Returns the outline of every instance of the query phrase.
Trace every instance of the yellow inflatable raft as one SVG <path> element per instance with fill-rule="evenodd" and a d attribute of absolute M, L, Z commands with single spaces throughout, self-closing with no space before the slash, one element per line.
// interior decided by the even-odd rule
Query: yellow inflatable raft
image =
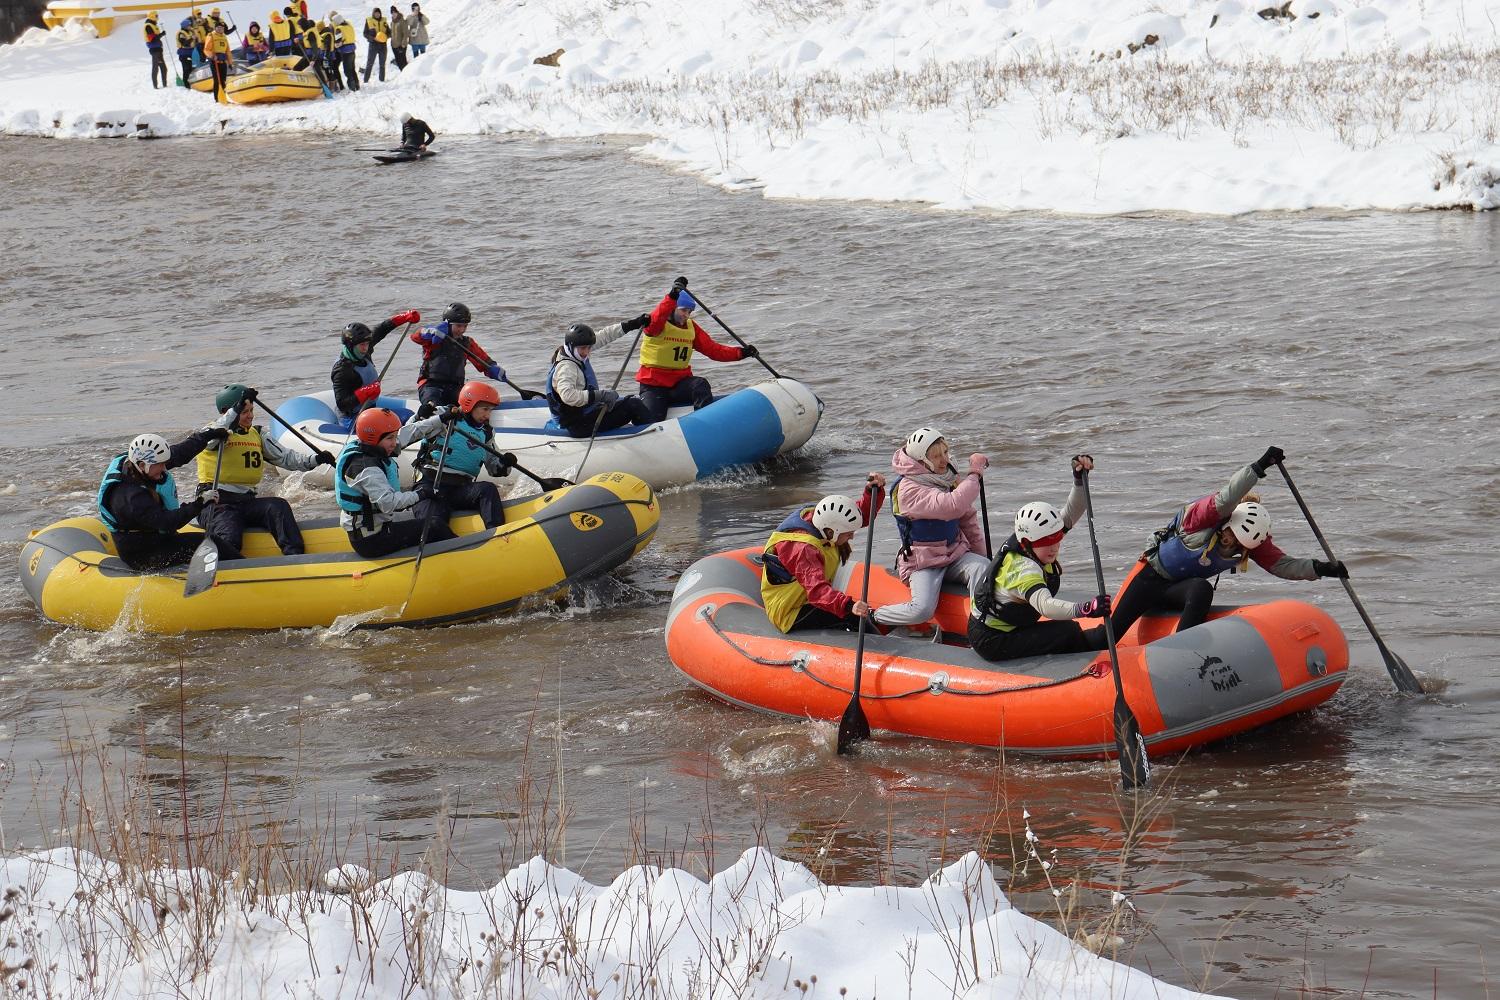
<path fill-rule="evenodd" d="M 244 105 L 313 99 L 323 96 L 322 85 L 314 72 L 296 70 L 291 67 L 302 61 L 299 57 L 269 57 L 226 81 L 226 97 L 232 103 Z"/>
<path fill-rule="evenodd" d="M 414 548 L 372 561 L 355 554 L 335 518 L 302 522 L 307 554 L 282 557 L 268 533 L 257 529 L 245 532 L 242 560 L 221 563 L 213 588 L 188 599 L 183 596 L 186 569 L 150 576 L 129 568 L 118 558 L 110 533 L 96 517 L 67 518 L 32 534 L 20 552 L 23 587 L 46 618 L 67 625 L 102 631 L 118 626 L 154 634 L 204 630 L 324 627 L 347 615 L 371 615 L 365 626 L 434 625 L 490 617 L 513 610 L 524 596 L 555 591 L 569 583 L 617 568 L 647 546 L 658 525 L 659 505 L 647 484 L 624 473 L 603 473 L 575 486 L 505 502 L 506 524 L 485 531 L 474 513 L 453 518 L 457 539 L 428 544 L 413 589 Z"/>
<path fill-rule="evenodd" d="M 269 58 L 253 66 L 233 61 L 225 86 L 226 99 L 233 103 L 244 105 L 312 99 L 323 96 L 322 85 L 314 72 L 291 69 L 302 60 L 294 55 Z M 210 67 L 205 64 L 193 70 L 189 80 L 189 88 L 202 93 L 213 94 L 213 81 Z"/>

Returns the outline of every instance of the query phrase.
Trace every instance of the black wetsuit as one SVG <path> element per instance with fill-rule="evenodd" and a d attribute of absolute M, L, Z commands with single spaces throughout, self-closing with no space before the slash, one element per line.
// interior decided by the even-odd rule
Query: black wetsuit
<path fill-rule="evenodd" d="M 435 135 L 425 121 L 415 118 L 411 118 L 403 124 L 401 144 L 404 149 L 414 150 L 427 145 L 435 140 Z"/>

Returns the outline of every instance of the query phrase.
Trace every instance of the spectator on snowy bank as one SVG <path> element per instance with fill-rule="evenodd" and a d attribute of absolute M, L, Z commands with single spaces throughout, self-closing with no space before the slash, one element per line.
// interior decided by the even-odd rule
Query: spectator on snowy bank
<path fill-rule="evenodd" d="M 168 75 L 164 57 L 164 35 L 160 26 L 158 12 L 152 11 L 148 16 L 143 29 L 145 41 L 151 60 L 151 73 L 153 89 L 158 89 L 158 73 L 160 77 L 160 87 L 164 88 L 168 86 Z"/>
<path fill-rule="evenodd" d="M 280 11 L 272 11 L 269 20 L 269 43 L 272 54 L 279 56 L 291 56 L 294 52 L 293 35 L 294 27 L 288 18 Z"/>
<path fill-rule="evenodd" d="M 419 3 L 413 2 L 410 7 L 411 12 L 407 19 L 410 33 L 411 58 L 414 59 L 425 53 L 429 43 L 429 36 L 427 28 L 429 20 L 421 10 Z"/>
<path fill-rule="evenodd" d="M 191 18 L 185 18 L 180 23 L 180 27 L 176 34 L 176 53 L 180 67 L 181 77 L 179 84 L 185 88 L 189 86 L 189 77 L 194 64 L 194 57 L 197 43 Z"/>
<path fill-rule="evenodd" d="M 403 70 L 407 63 L 407 48 L 410 43 L 410 29 L 407 21 L 397 6 L 393 5 L 390 8 L 390 43 L 394 64 L 398 71 Z"/>
<path fill-rule="evenodd" d="M 363 75 L 363 82 L 369 83 L 372 71 L 378 55 L 379 65 L 379 80 L 384 83 L 387 58 L 387 48 L 389 37 L 389 25 L 380 9 L 377 5 L 372 11 L 371 15 L 367 18 L 363 34 L 367 42 L 367 60 Z"/>
<path fill-rule="evenodd" d="M 249 65 L 255 65 L 267 58 L 269 54 L 269 41 L 262 32 L 258 22 L 251 21 L 244 38 L 243 55 L 245 62 Z"/>
<path fill-rule="evenodd" d="M 221 103 L 227 103 L 225 88 L 231 65 L 231 50 L 223 22 L 215 23 L 213 31 L 205 43 L 205 56 L 209 60 L 213 77 L 215 100 Z"/>
<path fill-rule="evenodd" d="M 356 63 L 356 34 L 354 26 L 340 14 L 333 10 L 329 15 L 330 29 L 334 37 L 333 42 L 338 61 L 337 65 L 342 66 L 349 90 L 356 92 L 361 88 Z"/>

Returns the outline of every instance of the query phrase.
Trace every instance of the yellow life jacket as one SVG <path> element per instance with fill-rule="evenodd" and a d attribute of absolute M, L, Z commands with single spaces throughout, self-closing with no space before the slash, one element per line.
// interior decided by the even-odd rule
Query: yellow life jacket
<path fill-rule="evenodd" d="M 371 30 L 375 32 L 374 41 L 380 43 L 387 41 L 388 37 L 387 30 L 387 22 L 383 19 L 377 19 L 373 17 L 367 17 L 366 22 L 366 29 Z"/>
<path fill-rule="evenodd" d="M 268 28 L 270 40 L 274 42 L 284 42 L 290 40 L 293 30 L 291 24 L 283 19 L 278 18 L 270 20 Z"/>
<path fill-rule="evenodd" d="M 340 24 L 332 26 L 336 34 L 336 47 L 342 47 L 347 45 L 351 46 L 356 44 L 356 34 L 354 26 L 346 20 Z"/>
<path fill-rule="evenodd" d="M 221 55 L 226 57 L 230 55 L 231 46 L 227 37 L 216 32 L 208 37 L 204 45 L 204 52 L 206 57 L 211 58 Z"/>
<path fill-rule="evenodd" d="M 772 582 L 771 576 L 779 569 L 782 575 L 790 575 L 785 567 L 780 567 L 777 559 L 776 566 L 769 569 L 763 565 L 761 585 L 762 603 L 771 622 L 782 633 L 788 632 L 808 599 L 807 591 L 794 576 L 787 582 Z M 763 564 L 767 558 L 773 556 L 775 546 L 783 540 L 811 544 L 822 554 L 825 577 L 831 582 L 840 565 L 841 559 L 837 546 L 818 535 L 799 530 L 785 530 L 795 519 L 809 524 L 812 512 L 810 508 L 787 520 L 769 536 L 762 554 Z"/>
<path fill-rule="evenodd" d="M 214 480 L 215 469 L 219 467 L 219 482 L 249 488 L 257 487 L 263 477 L 263 460 L 261 428 L 254 426 L 241 432 L 237 427 L 219 447 L 225 450 L 222 466 L 218 466 L 218 451 L 206 449 L 199 453 L 197 460 L 197 474 L 200 484 L 211 484 Z"/>
<path fill-rule="evenodd" d="M 668 319 L 659 335 L 643 337 L 640 350 L 639 363 L 644 366 L 670 370 L 682 370 L 690 367 L 694 351 L 695 331 L 691 324 L 686 328 L 673 325 Z"/>

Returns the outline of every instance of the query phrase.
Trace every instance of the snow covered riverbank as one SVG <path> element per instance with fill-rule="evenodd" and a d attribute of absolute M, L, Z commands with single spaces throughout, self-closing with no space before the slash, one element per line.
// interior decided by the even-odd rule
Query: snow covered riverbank
<path fill-rule="evenodd" d="M 90 855 L 59 849 L 0 861 L 0 919 L 5 929 L 0 964 L 7 990 L 21 996 L 338 997 L 667 998 L 927 997 L 1024 998 L 1031 1000 L 1186 1000 L 1203 997 L 1092 954 L 1048 926 L 1010 908 L 986 864 L 971 853 L 916 887 L 841 888 L 823 885 L 805 868 L 755 848 L 705 883 L 680 870 L 634 867 L 602 887 L 538 860 L 513 870 L 494 888 L 480 892 L 450 891 L 422 875 L 406 874 L 375 883 L 365 870 L 346 865 L 326 876 L 327 889 L 258 896 L 252 881 L 218 882 L 205 872 L 122 873 Z"/>
<path fill-rule="evenodd" d="M 703 0 L 540 0 L 500 4 L 485 0 L 432 0 L 433 48 L 399 78 L 338 99 L 254 108 L 215 105 L 206 95 L 151 88 L 138 24 L 100 40 L 59 32 L 0 48 L 0 132 L 63 137 L 135 134 L 141 125 L 160 135 L 271 131 L 377 132 L 393 136 L 400 110 L 411 108 L 442 134 L 529 131 L 555 136 L 643 135 L 645 152 L 731 188 L 761 188 L 768 196 L 928 201 L 944 206 L 1098 214 L 1161 209 L 1220 214 L 1270 209 L 1500 207 L 1500 0 L 1293 0 L 1283 8 L 1266 0 L 937 0 Z M 257 4 L 224 4 L 241 26 L 266 15 Z M 558 69 L 532 60 L 563 48 Z"/>

